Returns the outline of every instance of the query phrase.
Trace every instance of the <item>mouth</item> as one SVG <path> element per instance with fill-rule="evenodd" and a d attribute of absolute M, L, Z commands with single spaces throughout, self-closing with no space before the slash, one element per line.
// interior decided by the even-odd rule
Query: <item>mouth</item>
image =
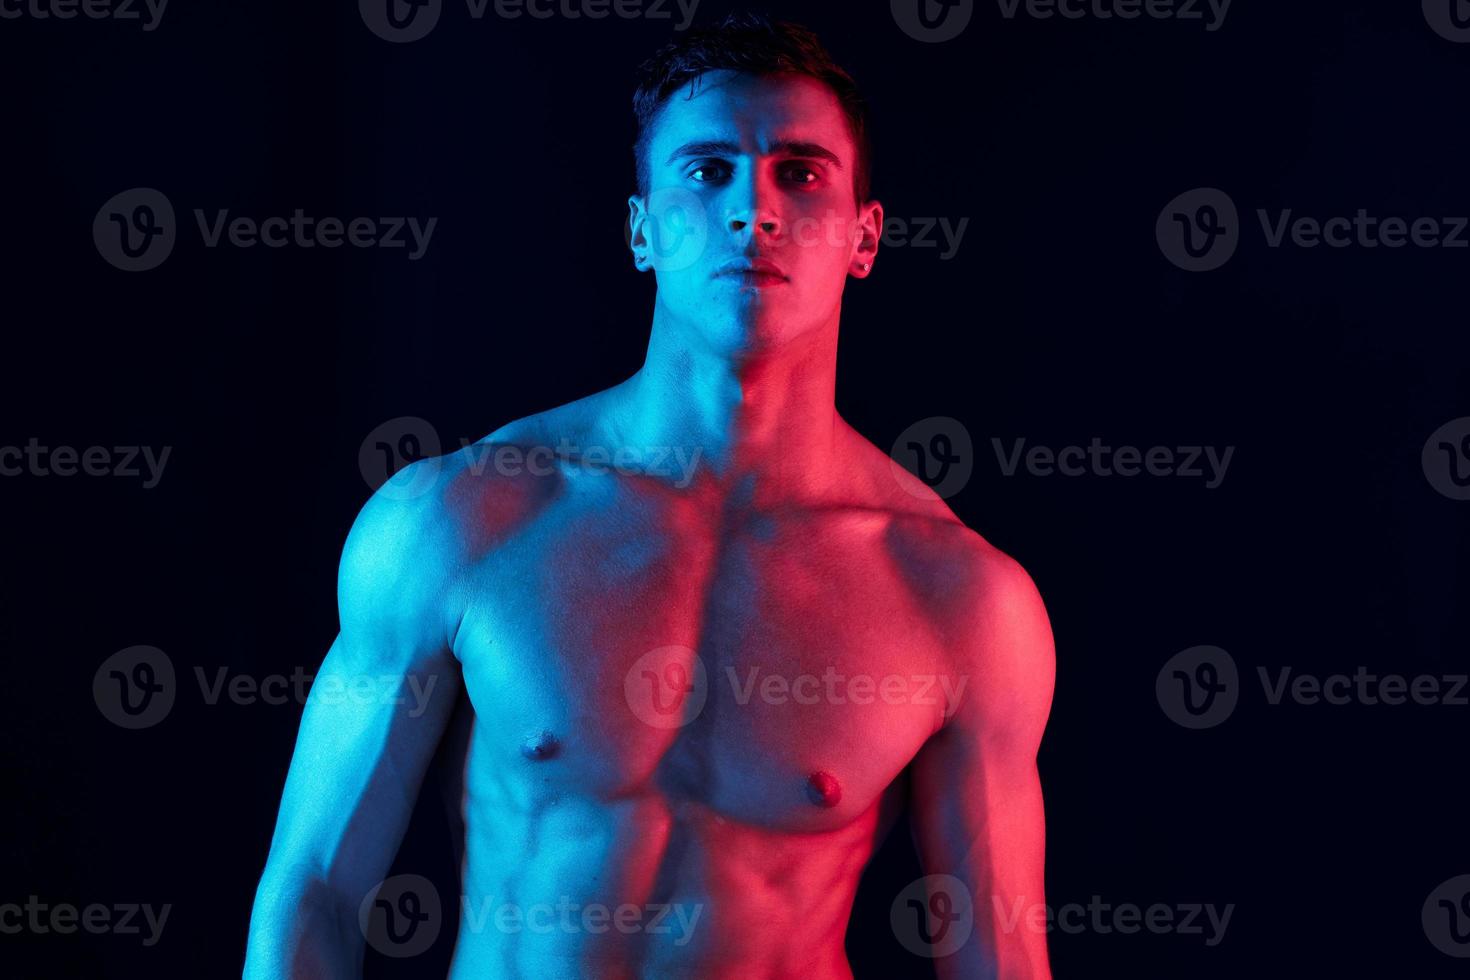
<path fill-rule="evenodd" d="M 765 288 L 790 282 L 788 278 L 777 264 L 769 259 L 756 259 L 742 259 L 724 264 L 715 272 L 715 278 L 733 281 L 745 286 Z"/>

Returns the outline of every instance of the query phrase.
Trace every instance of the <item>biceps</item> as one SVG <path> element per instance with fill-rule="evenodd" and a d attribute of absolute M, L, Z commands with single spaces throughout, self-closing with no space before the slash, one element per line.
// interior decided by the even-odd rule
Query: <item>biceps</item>
<path fill-rule="evenodd" d="M 345 894 L 360 895 L 385 875 L 405 829 L 429 761 L 435 750 L 460 692 L 458 668 L 450 656 L 434 658 L 417 667 L 395 673 L 378 658 L 355 650 L 338 636 L 311 687 L 290 766 L 271 853 L 272 864 L 308 868 Z"/>
<path fill-rule="evenodd" d="M 935 962 L 940 977 L 980 976 L 1008 978 L 1048 978 L 1045 931 L 1033 931 L 1028 915 L 1044 905 L 1044 813 L 1033 751 L 1007 751 L 1001 746 L 982 746 L 942 733 L 943 741 L 929 744 L 915 763 L 913 828 L 932 903 L 944 892 L 944 906 L 973 925 L 973 933 L 955 953 Z"/>
<path fill-rule="evenodd" d="M 1034 753 L 1025 742 L 986 743 L 982 738 L 941 732 L 915 761 L 913 788 L 915 838 L 927 872 L 959 875 L 982 892 L 1012 893 L 1040 890 L 1045 831 L 1044 807 Z"/>

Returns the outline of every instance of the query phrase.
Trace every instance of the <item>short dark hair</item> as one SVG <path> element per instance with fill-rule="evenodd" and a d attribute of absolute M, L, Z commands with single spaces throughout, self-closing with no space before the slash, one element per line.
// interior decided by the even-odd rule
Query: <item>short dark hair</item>
<path fill-rule="evenodd" d="M 794 73 L 809 76 L 826 84 L 837 96 L 848 122 L 855 150 L 854 187 L 857 204 L 865 204 L 870 194 L 871 162 L 867 107 L 852 76 L 836 63 L 812 30 L 790 22 L 774 21 L 762 13 L 731 13 L 712 27 L 691 30 L 658 51 L 638 68 L 633 106 L 637 121 L 637 136 L 634 146 L 637 192 L 646 196 L 649 189 L 648 151 L 654 120 L 667 99 L 703 73 L 714 70 L 734 70 L 760 75 Z"/>

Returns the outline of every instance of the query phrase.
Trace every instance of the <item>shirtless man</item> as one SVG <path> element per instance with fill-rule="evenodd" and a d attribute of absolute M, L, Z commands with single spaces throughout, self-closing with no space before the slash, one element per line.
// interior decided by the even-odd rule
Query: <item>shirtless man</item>
<path fill-rule="evenodd" d="M 684 36 L 645 65 L 639 95 L 638 193 L 629 198 L 633 263 L 657 279 L 651 338 L 642 369 L 614 388 L 505 426 L 466 451 L 414 463 L 367 502 L 345 543 L 339 582 L 340 630 L 316 679 L 408 678 L 428 698 L 336 698 L 307 704 L 252 918 L 245 974 L 251 979 L 359 977 L 365 948 L 358 910 L 389 869 L 435 749 L 456 755 L 463 834 L 460 895 L 443 904 L 459 921 L 451 978 L 851 978 L 843 942 L 860 873 L 901 807 L 909 806 L 920 858 L 944 901 L 913 902 L 930 941 L 960 915 L 966 942 L 934 953 L 939 977 L 1049 977 L 1045 931 L 1035 923 L 1043 898 L 1044 813 L 1035 759 L 1052 698 L 1054 658 L 1046 611 L 1025 571 L 960 523 L 940 499 L 845 423 L 834 408 L 836 346 L 844 282 L 871 272 L 882 229 L 882 205 L 868 198 L 866 121 L 851 81 L 803 29 L 747 17 Z M 530 909 L 564 909 L 554 927 L 535 929 Z M 658 929 L 640 909 L 679 910 Z M 698 460 L 682 474 L 667 459 Z"/>

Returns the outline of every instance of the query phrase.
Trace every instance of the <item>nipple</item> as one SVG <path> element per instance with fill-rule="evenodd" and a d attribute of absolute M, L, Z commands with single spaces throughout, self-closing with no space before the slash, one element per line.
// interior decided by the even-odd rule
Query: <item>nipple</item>
<path fill-rule="evenodd" d="M 809 801 L 815 805 L 825 808 L 835 807 L 841 800 L 842 792 L 841 787 L 835 777 L 825 771 L 818 771 L 811 774 L 806 781 L 806 793 Z"/>
<path fill-rule="evenodd" d="M 526 758 L 533 761 L 549 759 L 553 757 L 558 753 L 560 745 L 555 736 L 549 731 L 543 731 L 530 737 L 523 742 L 520 750 L 522 755 Z"/>

